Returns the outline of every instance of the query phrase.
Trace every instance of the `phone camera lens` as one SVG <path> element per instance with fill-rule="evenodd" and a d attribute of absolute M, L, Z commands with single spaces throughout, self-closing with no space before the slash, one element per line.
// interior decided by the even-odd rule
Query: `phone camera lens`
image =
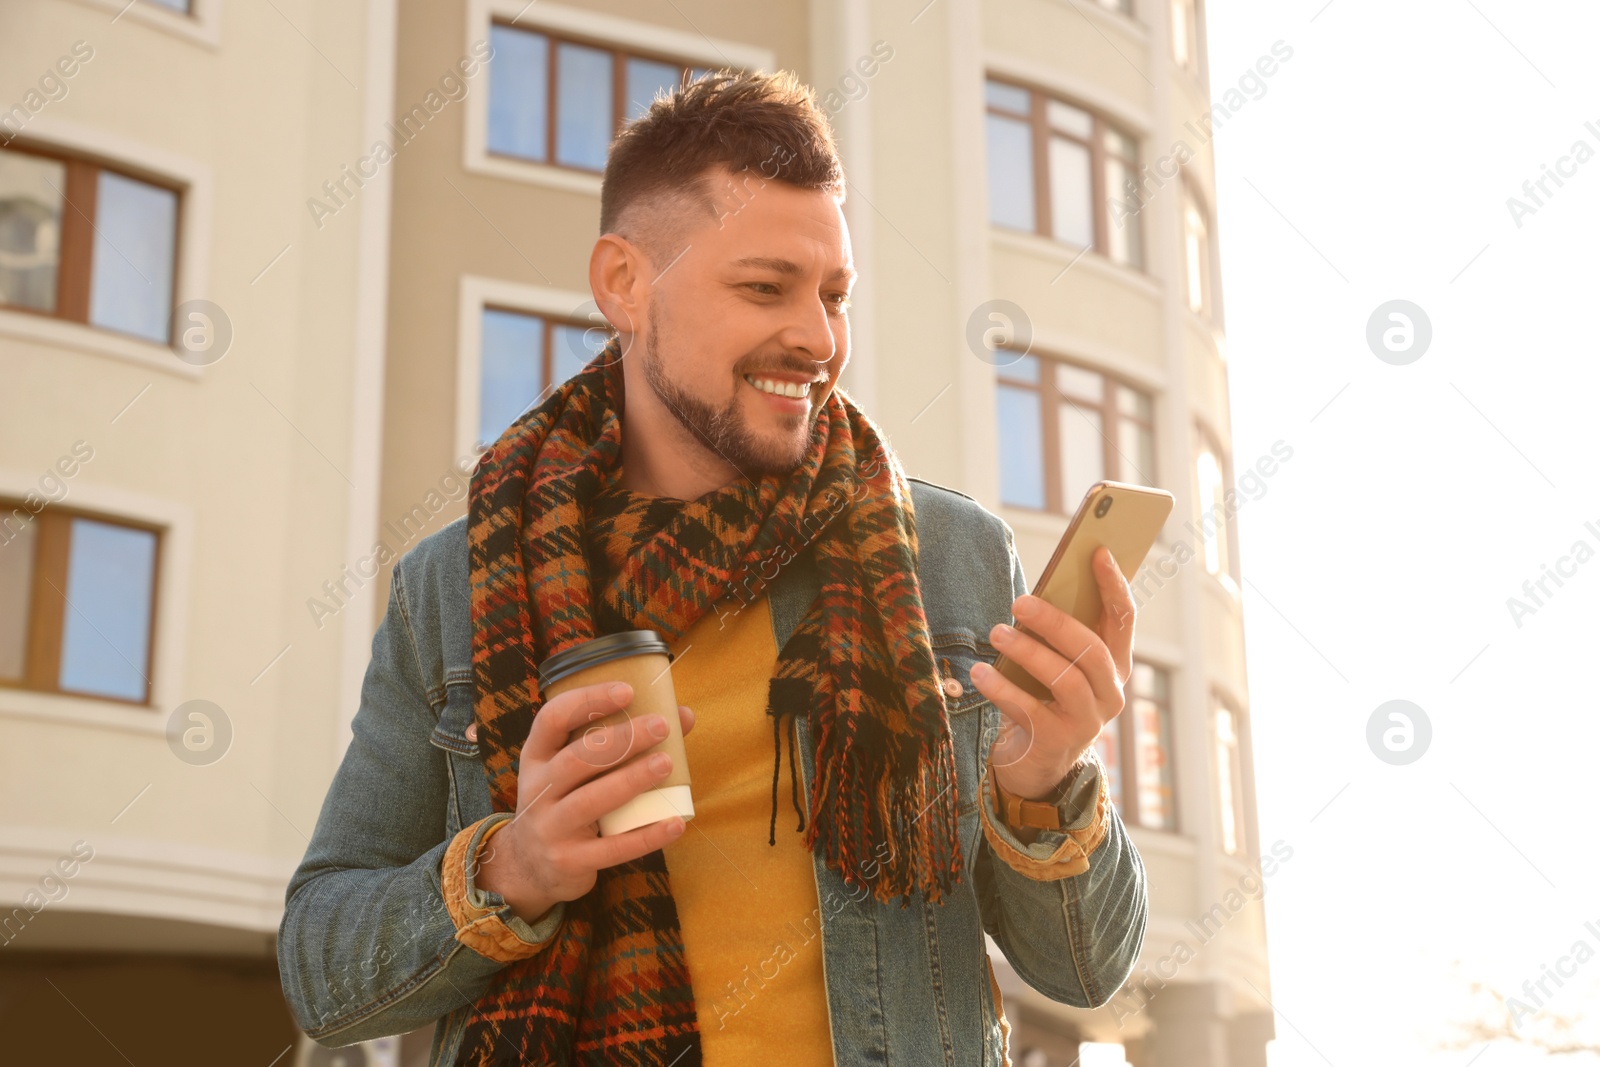
<path fill-rule="evenodd" d="M 1110 496 L 1105 496 L 1098 502 L 1094 513 L 1096 518 L 1103 518 L 1110 509 L 1113 503 L 1113 498 Z"/>

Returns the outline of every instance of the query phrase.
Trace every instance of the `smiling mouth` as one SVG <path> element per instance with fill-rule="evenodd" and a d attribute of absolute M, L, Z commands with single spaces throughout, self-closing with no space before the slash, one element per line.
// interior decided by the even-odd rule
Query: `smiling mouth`
<path fill-rule="evenodd" d="M 784 380 L 751 375 L 743 375 L 744 380 L 760 391 L 779 396 L 793 398 L 803 398 L 808 396 L 811 389 L 818 382 L 793 382 Z"/>

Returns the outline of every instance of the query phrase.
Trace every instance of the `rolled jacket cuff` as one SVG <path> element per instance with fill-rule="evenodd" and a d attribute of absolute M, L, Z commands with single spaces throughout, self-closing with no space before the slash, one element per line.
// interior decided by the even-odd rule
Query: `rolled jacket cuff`
<path fill-rule="evenodd" d="M 447 849 L 441 865 L 441 879 L 444 901 L 455 925 L 457 941 L 491 960 L 508 963 L 534 956 L 552 942 L 564 916 L 564 902 L 558 902 L 534 923 L 530 924 L 517 917 L 499 894 L 476 885 L 475 880 L 481 851 L 490 837 L 509 823 L 513 816 L 511 812 L 499 812 L 483 818 L 458 832 Z"/>
<path fill-rule="evenodd" d="M 999 814 L 991 763 L 986 760 L 980 790 L 980 820 L 983 832 L 993 852 L 1020 874 L 1037 881 L 1058 880 L 1088 871 L 1089 857 L 1105 838 L 1109 823 L 1110 796 L 1107 779 L 1093 750 L 1068 776 L 1056 805 L 1063 829 L 1037 831 L 1033 842 L 1023 842 Z"/>

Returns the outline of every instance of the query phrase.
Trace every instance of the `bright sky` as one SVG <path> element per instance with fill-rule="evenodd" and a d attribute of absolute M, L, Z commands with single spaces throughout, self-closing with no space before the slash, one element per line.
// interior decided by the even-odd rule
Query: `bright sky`
<path fill-rule="evenodd" d="M 1239 514 L 1250 692 L 1262 842 L 1289 841 L 1295 855 L 1267 885 L 1268 933 L 1277 1028 L 1270 1067 L 1510 1067 L 1550 1061 L 1511 1046 L 1437 1049 L 1469 1008 L 1468 979 L 1492 980 L 1513 994 L 1557 964 L 1576 973 L 1544 1001 L 1557 1014 L 1600 1004 L 1600 955 L 1569 958 L 1580 940 L 1600 954 L 1600 867 L 1594 824 L 1600 731 L 1594 662 L 1600 638 L 1600 494 L 1593 434 L 1600 377 L 1594 316 L 1600 296 L 1600 63 L 1600 5 L 1499 0 L 1219 0 L 1209 5 L 1212 96 L 1217 100 L 1281 38 L 1294 53 L 1217 136 L 1219 224 L 1237 472 L 1281 438 L 1295 454 Z M 1367 745 L 1368 720 L 1381 703 L 1402 698 L 1421 707 L 1433 727 L 1426 754 L 1406 766 L 1382 763 Z M 1382 362 L 1367 345 L 1368 320 L 1379 306 L 1397 298 L 1419 305 L 1432 323 L 1431 347 L 1409 365 Z M 1570 175 L 1518 227 L 1506 201 L 1559 162 Z M 1569 572 L 1534 604 L 1521 588 L 1559 566 Z M 1515 595 L 1536 609 L 1515 620 L 1506 602 Z"/>

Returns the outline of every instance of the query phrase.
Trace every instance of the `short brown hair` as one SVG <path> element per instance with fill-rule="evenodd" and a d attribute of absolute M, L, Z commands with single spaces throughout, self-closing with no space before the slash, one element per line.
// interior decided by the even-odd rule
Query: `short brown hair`
<path fill-rule="evenodd" d="M 654 259 L 658 242 L 668 228 L 632 219 L 629 207 L 665 198 L 703 209 L 711 218 L 719 217 L 710 178 L 712 169 L 722 166 L 737 175 L 745 170 L 804 189 L 826 191 L 843 199 L 846 181 L 828 120 L 816 103 L 812 89 L 786 70 L 771 74 L 724 70 L 711 71 L 668 95 L 659 96 L 644 114 L 623 129 L 611 146 L 602 184 L 600 233 L 617 233 L 641 243 Z"/>

